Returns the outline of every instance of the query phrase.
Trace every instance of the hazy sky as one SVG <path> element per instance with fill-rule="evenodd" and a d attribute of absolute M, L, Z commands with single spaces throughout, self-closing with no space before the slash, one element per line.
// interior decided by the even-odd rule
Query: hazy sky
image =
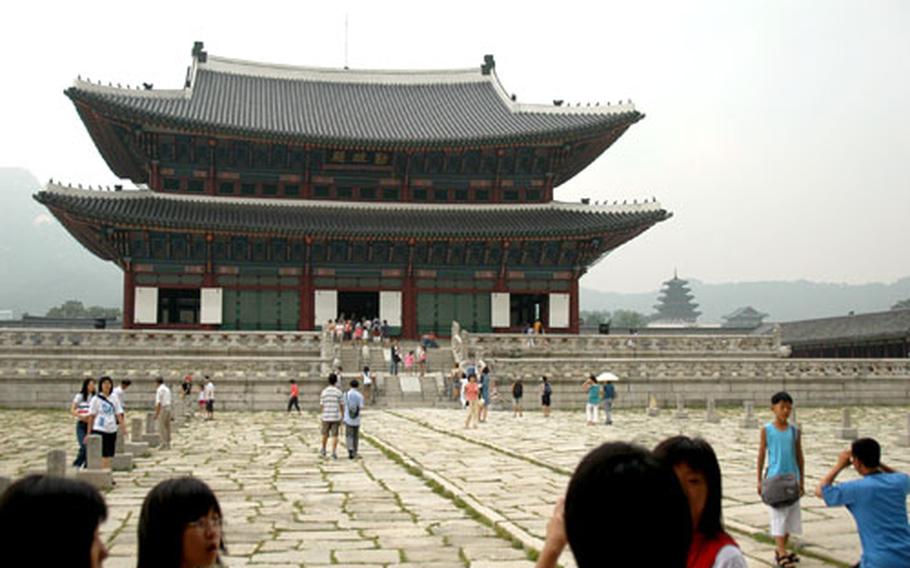
<path fill-rule="evenodd" d="M 681 276 L 713 282 L 804 279 L 835 282 L 891 281 L 910 273 L 910 42 L 910 1 L 610 2 L 257 2 L 20 2 L 6 5 L 0 35 L 3 81 L 0 110 L 0 166 L 23 166 L 38 176 L 88 184 L 112 184 L 117 181 L 105 165 L 68 99 L 61 93 L 77 75 L 131 85 L 152 81 L 158 89 L 181 87 L 193 40 L 203 40 L 210 54 L 269 62 L 334 67 L 344 65 L 344 20 L 349 17 L 348 64 L 356 68 L 460 68 L 480 65 L 484 53 L 495 53 L 499 78 L 523 102 L 632 100 L 647 115 L 586 171 L 555 191 L 557 200 L 656 198 L 675 215 L 604 259 L 581 281 L 583 286 L 615 291 L 652 291 L 678 267 Z"/>

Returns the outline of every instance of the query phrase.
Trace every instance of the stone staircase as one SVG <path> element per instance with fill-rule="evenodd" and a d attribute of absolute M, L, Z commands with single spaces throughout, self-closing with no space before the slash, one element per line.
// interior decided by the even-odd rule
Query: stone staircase
<path fill-rule="evenodd" d="M 341 383 L 346 386 L 351 379 L 360 378 L 363 367 L 367 366 L 378 375 L 380 388 L 377 394 L 375 407 L 397 407 L 436 406 L 440 401 L 443 374 L 448 373 L 454 363 L 450 348 L 432 348 L 427 351 L 427 372 L 422 378 L 417 372 L 416 368 L 408 372 L 404 371 L 403 364 L 399 366 L 399 376 L 389 374 L 390 360 L 390 347 L 379 343 L 369 342 L 369 357 L 364 359 L 361 346 L 356 348 L 349 342 L 333 344 L 333 362 L 339 364 L 343 370 Z M 401 341 L 399 345 L 403 353 L 416 350 L 418 341 Z"/>

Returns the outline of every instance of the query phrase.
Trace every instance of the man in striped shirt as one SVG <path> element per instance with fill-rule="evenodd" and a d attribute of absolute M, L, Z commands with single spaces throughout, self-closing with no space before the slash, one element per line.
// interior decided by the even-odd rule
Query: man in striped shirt
<path fill-rule="evenodd" d="M 328 377 L 328 386 L 324 388 L 320 395 L 322 436 L 321 456 L 326 457 L 326 448 L 328 439 L 331 434 L 332 440 L 332 458 L 337 460 L 337 448 L 340 424 L 342 420 L 343 404 L 343 392 L 336 386 L 338 379 L 336 373 L 331 373 Z"/>

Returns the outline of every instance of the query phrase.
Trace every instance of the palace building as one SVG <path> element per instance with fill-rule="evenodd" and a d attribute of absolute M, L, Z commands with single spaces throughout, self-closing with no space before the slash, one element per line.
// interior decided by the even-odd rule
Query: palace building
<path fill-rule="evenodd" d="M 492 55 L 474 69 L 403 71 L 309 68 L 248 62 L 209 55 L 197 41 L 183 88 L 170 90 L 102 85 L 79 79 L 66 92 L 111 171 L 137 188 L 87 189 L 51 182 L 36 196 L 86 249 L 123 269 L 124 327 L 247 330 L 314 330 L 340 315 L 387 319 L 394 332 L 411 339 L 429 331 L 447 336 L 453 319 L 472 332 L 517 331 L 539 317 L 549 332 L 578 333 L 579 278 L 606 254 L 671 215 L 655 201 L 605 205 L 554 201 L 554 190 L 585 168 L 644 116 L 629 103 L 582 106 L 519 103 L 499 83 Z"/>

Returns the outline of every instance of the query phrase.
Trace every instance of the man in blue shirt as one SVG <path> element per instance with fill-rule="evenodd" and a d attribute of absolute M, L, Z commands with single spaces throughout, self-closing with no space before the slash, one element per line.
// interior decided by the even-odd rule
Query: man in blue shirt
<path fill-rule="evenodd" d="M 863 568 L 896 568 L 910 566 L 910 526 L 908 522 L 906 500 L 910 490 L 910 476 L 904 473 L 897 472 L 880 462 L 881 447 L 873 438 L 863 438 L 853 442 L 852 447 L 841 452 L 835 465 L 821 481 L 815 493 L 829 506 L 846 506 L 855 519 L 862 546 L 862 556 L 859 565 Z M 839 473 L 852 464 L 862 478 L 835 485 L 834 480 Z"/>

